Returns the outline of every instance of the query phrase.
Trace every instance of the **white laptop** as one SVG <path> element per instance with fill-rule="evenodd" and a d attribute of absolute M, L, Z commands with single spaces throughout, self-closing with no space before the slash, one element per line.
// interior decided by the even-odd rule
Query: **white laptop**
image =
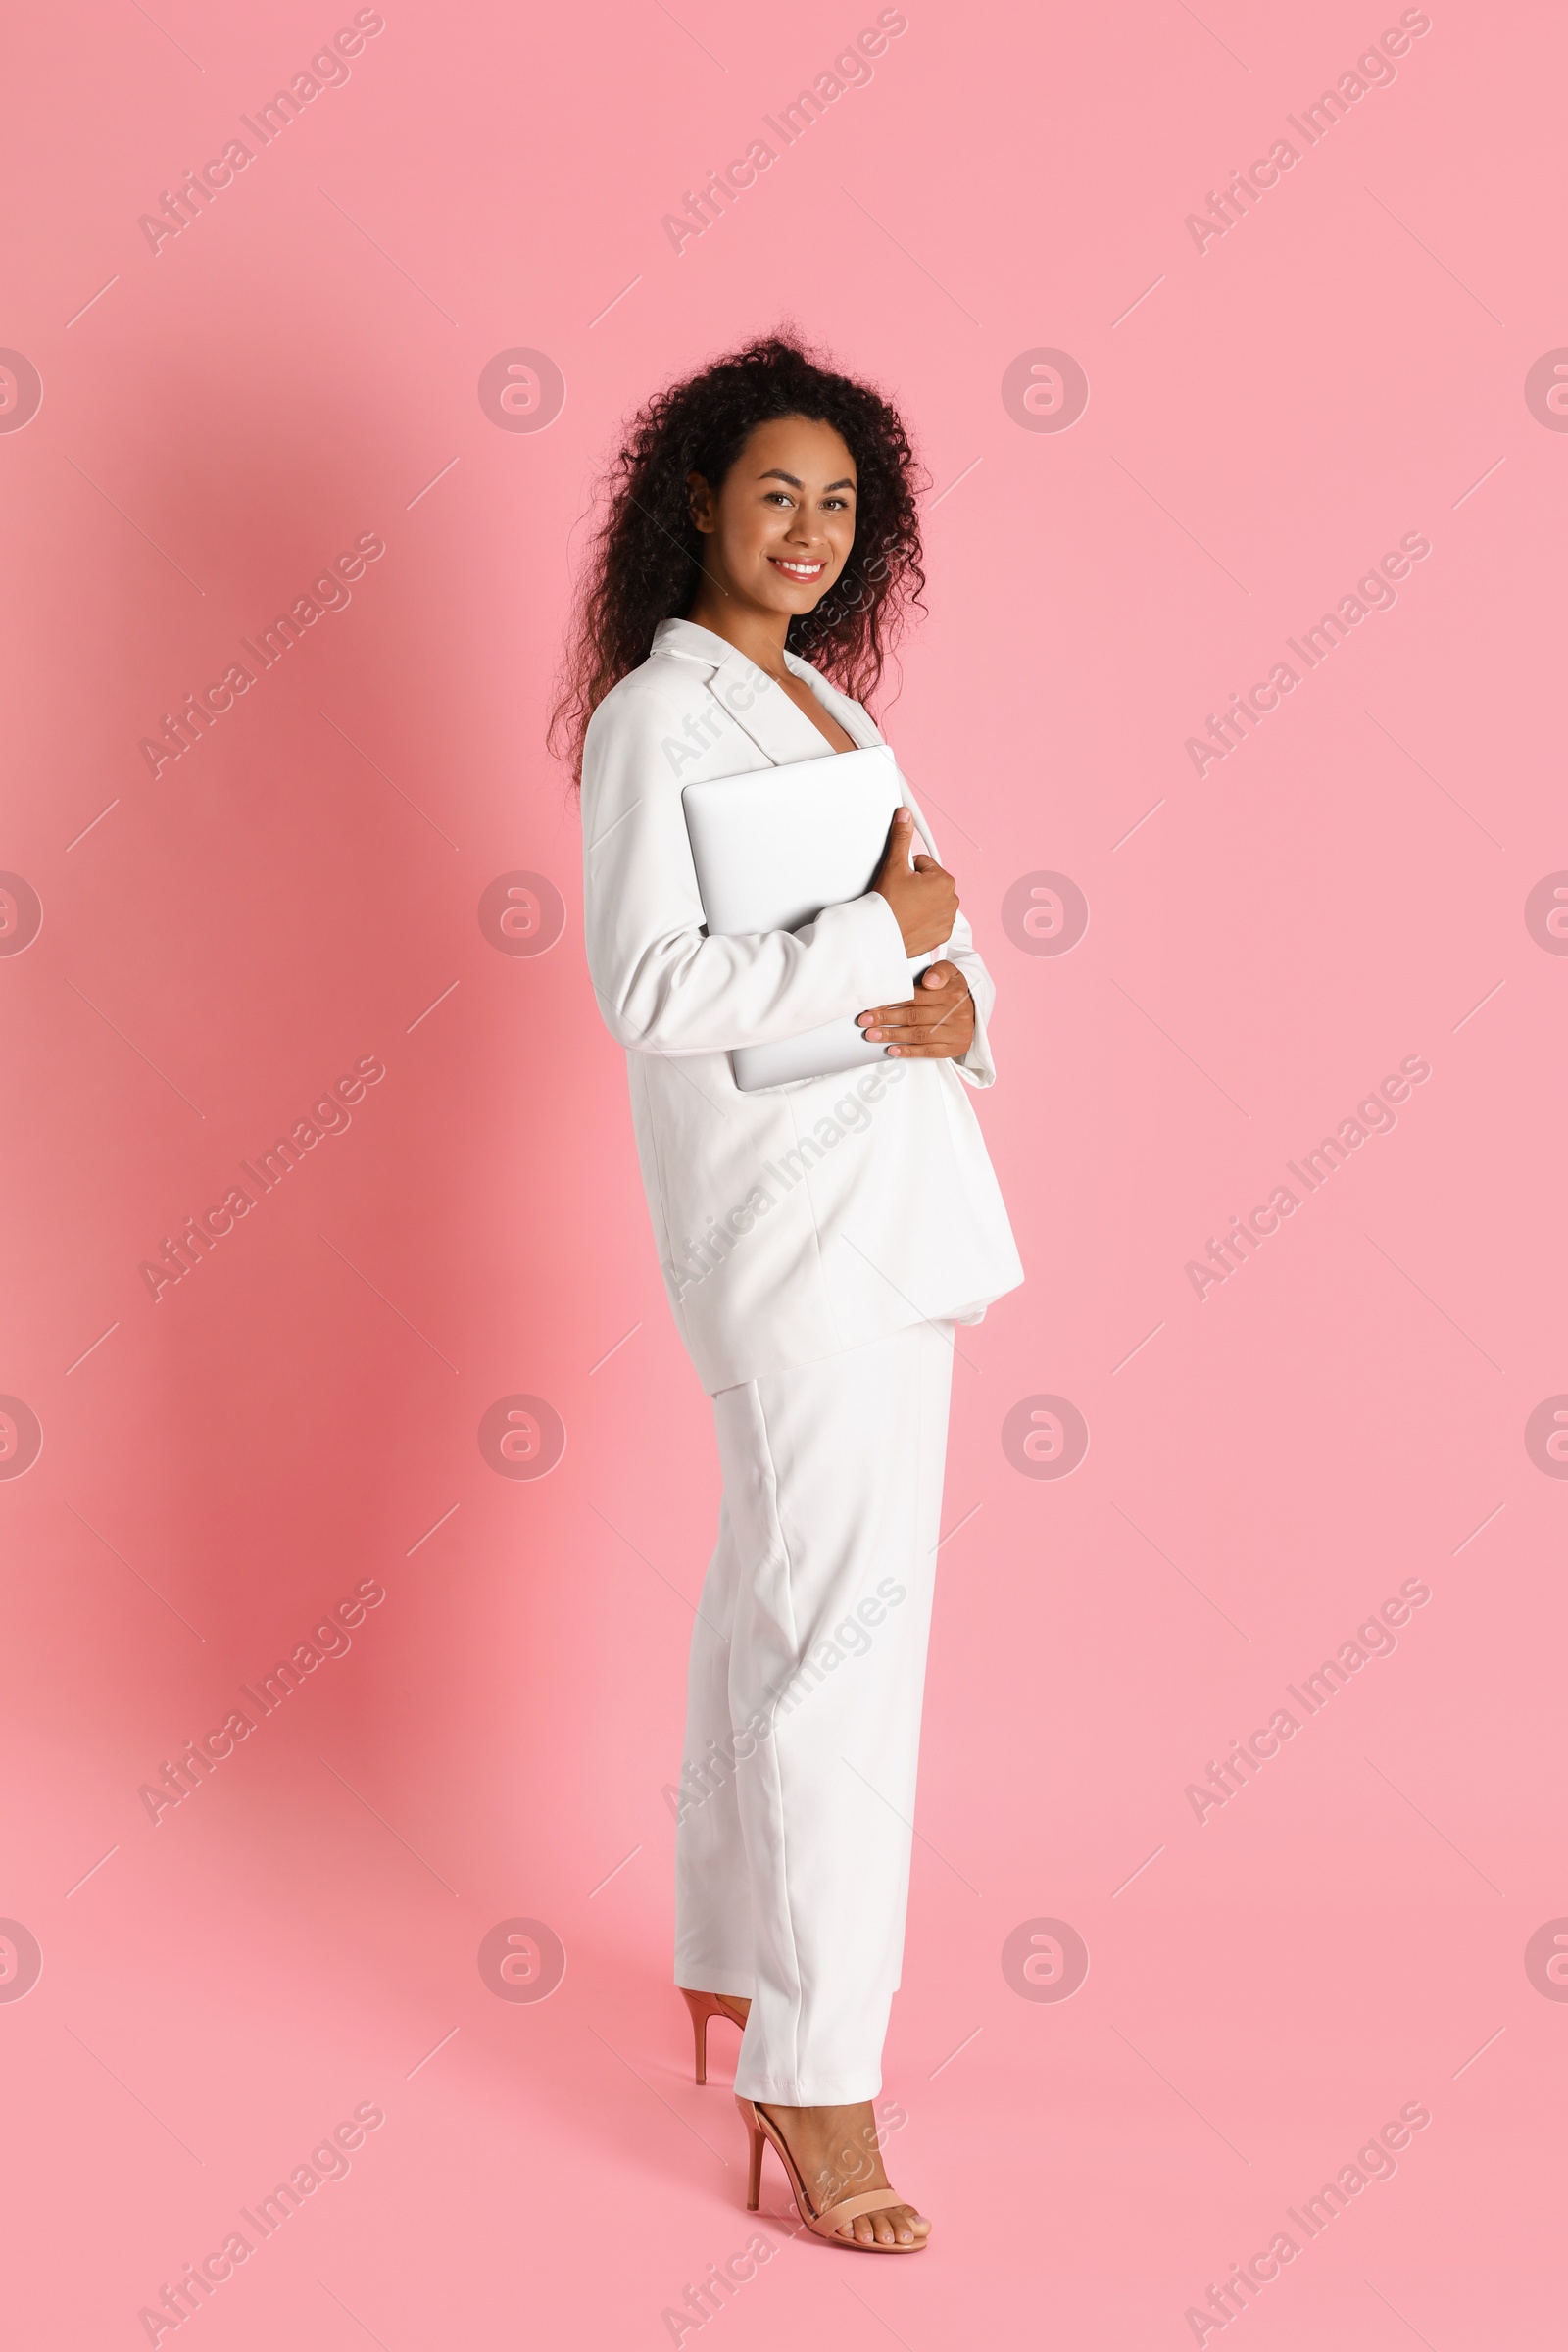
<path fill-rule="evenodd" d="M 798 930 L 826 907 L 866 894 L 884 857 L 891 820 L 903 798 L 891 747 L 875 746 L 685 786 L 681 797 L 709 933 L 717 936 Z M 785 1040 L 734 1050 L 729 1056 L 736 1087 L 756 1092 L 884 1060 L 884 1044 L 868 1044 L 852 1011 L 842 1019 Z M 906 960 L 910 995 L 917 977 L 943 949 Z"/>

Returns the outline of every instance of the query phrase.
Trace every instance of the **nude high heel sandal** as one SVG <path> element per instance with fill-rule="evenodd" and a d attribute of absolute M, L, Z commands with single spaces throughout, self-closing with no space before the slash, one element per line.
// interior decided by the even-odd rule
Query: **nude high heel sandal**
<path fill-rule="evenodd" d="M 736 2014 L 731 1997 L 678 1987 L 690 2013 L 694 2037 L 695 2080 L 699 2086 L 707 2083 L 706 2046 L 708 2021 L 715 2016 L 727 2019 L 744 2032 L 745 2018 Z"/>
<path fill-rule="evenodd" d="M 792 2155 L 772 2120 L 748 2099 L 736 2093 L 736 2101 L 750 2137 L 747 2211 L 756 2212 L 760 2208 L 760 2177 L 764 2144 L 771 2144 L 784 2167 L 796 2206 L 807 2230 L 832 2244 L 854 2250 L 903 2254 L 923 2250 L 929 2238 L 915 2236 L 908 2243 L 866 2241 L 839 2234 L 840 2227 L 861 2216 L 889 2210 L 906 2202 L 889 2187 L 858 2193 L 816 2212 L 811 2203 Z"/>

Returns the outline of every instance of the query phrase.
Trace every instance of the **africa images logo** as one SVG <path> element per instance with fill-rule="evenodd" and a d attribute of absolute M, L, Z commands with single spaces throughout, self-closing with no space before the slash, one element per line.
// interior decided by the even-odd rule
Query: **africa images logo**
<path fill-rule="evenodd" d="M 700 188 L 686 190 L 683 196 L 684 214 L 666 213 L 661 222 L 677 256 L 722 218 L 744 192 L 815 123 L 849 89 L 862 87 L 873 79 L 871 60 L 883 56 L 891 40 L 908 30 L 909 19 L 898 8 L 881 9 L 875 26 L 865 28 L 793 101 L 761 119 L 772 138 L 758 136 L 720 172 L 710 168 Z"/>
<path fill-rule="evenodd" d="M 43 386 L 38 370 L 24 354 L 8 348 L 0 348 L 0 432 L 16 432 L 29 423 L 41 405 Z"/>

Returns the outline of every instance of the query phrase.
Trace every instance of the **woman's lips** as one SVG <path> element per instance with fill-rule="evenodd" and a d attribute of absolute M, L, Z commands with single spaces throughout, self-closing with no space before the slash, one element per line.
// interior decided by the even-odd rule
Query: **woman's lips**
<path fill-rule="evenodd" d="M 825 561 L 805 563 L 770 557 L 768 561 L 790 578 L 802 581 L 813 580 L 819 577 L 827 568 Z"/>

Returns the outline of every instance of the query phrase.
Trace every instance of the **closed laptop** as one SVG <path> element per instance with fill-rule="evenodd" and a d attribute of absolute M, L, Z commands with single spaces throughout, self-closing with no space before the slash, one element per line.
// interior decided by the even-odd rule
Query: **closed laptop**
<path fill-rule="evenodd" d="M 882 862 L 892 818 L 903 799 L 893 752 L 881 745 L 687 785 L 681 794 L 708 931 L 719 937 L 801 929 L 827 906 L 865 896 Z M 853 1014 L 786 1040 L 737 1049 L 729 1054 L 735 1083 L 740 1091 L 759 1091 L 858 1067 L 884 1059 L 884 1045 L 867 1043 Z M 906 961 L 911 993 L 919 974 L 942 950 Z"/>

